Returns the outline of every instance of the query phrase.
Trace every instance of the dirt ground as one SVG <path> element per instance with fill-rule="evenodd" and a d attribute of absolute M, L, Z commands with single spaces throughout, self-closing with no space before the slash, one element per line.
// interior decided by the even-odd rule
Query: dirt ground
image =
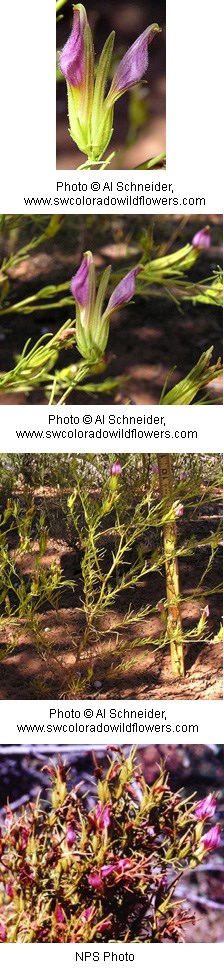
<path fill-rule="evenodd" d="M 117 403 L 132 401 L 137 404 L 158 404 L 164 383 L 168 376 L 172 372 L 167 388 L 184 378 L 204 351 L 214 344 L 213 363 L 222 355 L 222 307 L 182 302 L 181 308 L 165 294 L 156 297 L 150 293 L 146 300 L 137 296 L 129 306 L 114 314 L 111 322 L 108 346 L 108 364 L 100 379 L 121 377 L 121 386 L 115 397 Z M 137 263 L 140 255 L 139 244 L 136 240 L 141 230 L 142 220 L 127 217 L 122 220 L 117 217 L 110 221 L 102 216 L 97 229 L 95 224 L 93 232 L 91 218 L 82 221 L 69 217 L 57 239 L 49 243 L 38 253 L 21 263 L 10 272 L 12 300 L 16 302 L 32 294 L 47 283 L 57 284 L 70 278 L 79 264 L 83 250 L 92 247 L 96 264 L 101 272 L 108 263 L 112 263 L 113 271 L 123 266 L 125 274 L 128 260 Z M 72 307 L 54 309 L 49 306 L 48 310 L 29 315 L 9 315 L 0 318 L 0 326 L 4 328 L 4 338 L 1 342 L 1 371 L 9 371 L 31 333 L 33 342 L 37 340 L 46 328 L 54 333 L 72 314 Z M 191 217 L 177 239 L 176 248 L 191 240 L 197 225 L 211 224 L 212 247 L 204 252 L 188 277 L 191 281 L 207 279 L 222 261 L 221 230 L 221 221 L 219 217 L 199 216 L 195 222 L 195 217 Z M 150 219 L 144 218 L 144 227 L 153 226 L 156 240 L 165 242 L 178 224 L 175 219 L 158 218 Z M 4 393 L 0 398 L 0 404 L 46 404 L 47 400 L 39 389 L 26 396 L 22 393 L 10 394 Z M 114 400 L 114 394 L 104 395 L 88 394 L 74 391 L 68 400 L 69 404 L 111 404 Z M 215 403 L 222 397 L 222 377 L 209 384 L 209 399 Z M 62 352 L 57 364 L 59 368 L 66 367 L 78 359 L 73 350 Z M 79 239 L 77 248 L 77 231 Z"/>
<path fill-rule="evenodd" d="M 115 0 L 88 0 L 85 4 L 90 25 L 94 33 L 94 46 L 97 59 L 110 32 L 115 29 L 116 33 L 115 52 L 122 57 L 139 35 L 150 23 L 157 22 L 162 28 L 162 33 L 155 38 L 149 50 L 149 65 L 141 86 L 140 114 L 143 109 L 143 122 L 139 131 L 135 129 L 136 111 L 131 109 L 130 93 L 124 94 L 115 105 L 114 122 L 114 134 L 105 157 L 115 150 L 117 154 L 108 168 L 115 169 L 132 169 L 166 151 L 166 79 L 165 70 L 166 48 L 165 19 L 165 0 L 151 0 L 150 6 L 143 0 L 127 2 Z M 66 84 L 64 80 L 57 83 L 57 151 L 56 166 L 58 170 L 75 170 L 87 159 L 79 151 L 69 135 L 68 128 Z M 57 50 L 61 50 L 70 33 L 72 21 L 72 5 L 67 4 L 57 28 Z"/>
<path fill-rule="evenodd" d="M 135 610 L 146 604 L 156 605 L 165 595 L 164 572 L 148 575 L 134 592 L 123 593 L 117 599 L 115 609 L 99 620 L 96 635 L 86 649 L 78 650 L 83 630 L 83 616 L 81 608 L 82 592 L 79 564 L 76 553 L 61 538 L 51 537 L 42 563 L 46 568 L 53 560 L 63 568 L 63 578 L 76 581 L 74 590 L 68 588 L 63 592 L 57 612 L 47 605 L 45 610 L 38 615 L 38 627 L 39 635 L 35 643 L 32 634 L 21 619 L 15 649 L 0 662 L 1 678 L 0 699 L 56 698 L 139 699 L 222 699 L 222 645 L 216 638 L 220 625 L 222 612 L 221 596 L 214 593 L 209 599 L 210 612 L 207 642 L 188 642 L 185 651 L 186 674 L 184 678 L 175 678 L 171 669 L 169 646 L 161 650 L 154 646 L 161 632 L 162 621 L 158 612 L 153 613 L 148 619 L 132 627 L 122 629 L 122 621 L 131 603 Z M 179 558 L 180 588 L 183 600 L 182 609 L 183 631 L 189 631 L 200 619 L 200 606 L 194 602 L 194 592 L 207 562 L 206 548 L 195 549 L 193 557 Z M 216 517 L 205 516 L 198 524 L 191 524 L 185 531 L 185 535 L 193 530 L 197 537 L 208 536 L 210 529 L 214 529 Z M 208 583 L 214 589 L 222 580 L 222 551 L 215 560 Z M 1 632 L 0 652 L 4 652 L 16 630 L 9 622 Z M 34 560 L 30 554 L 23 557 L 23 576 L 32 574 Z M 143 638 L 147 639 L 144 646 L 138 645 Z M 135 646 L 130 647 L 134 638 Z"/>

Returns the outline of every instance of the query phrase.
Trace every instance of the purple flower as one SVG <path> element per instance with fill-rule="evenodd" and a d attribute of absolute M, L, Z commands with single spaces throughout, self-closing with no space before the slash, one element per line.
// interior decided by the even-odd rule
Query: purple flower
<path fill-rule="evenodd" d="M 60 55 L 59 64 L 61 71 L 68 83 L 75 87 L 81 86 L 84 75 L 84 31 L 87 24 L 87 17 L 85 9 L 82 4 L 78 4 L 72 9 L 74 10 L 72 31 Z"/>
<path fill-rule="evenodd" d="M 134 294 L 135 290 L 135 279 L 141 269 L 137 267 L 132 270 L 122 279 L 113 292 L 109 300 L 104 316 L 108 316 L 115 310 L 120 307 L 124 304 L 128 303 L 132 298 Z"/>
<path fill-rule="evenodd" d="M 104 806 L 99 802 L 96 806 L 94 813 L 95 822 L 97 823 L 98 830 L 104 832 L 110 826 L 111 822 L 111 805 L 109 804 Z"/>
<path fill-rule="evenodd" d="M 76 833 L 72 824 L 73 823 L 69 823 L 67 828 L 66 835 L 66 840 L 68 849 L 70 849 L 73 845 L 75 843 L 76 837 Z"/>
<path fill-rule="evenodd" d="M 97 926 L 96 929 L 98 933 L 103 932 L 104 932 L 104 930 L 111 928 L 111 919 L 107 918 L 109 919 L 102 920 Z"/>
<path fill-rule="evenodd" d="M 112 103 L 126 90 L 139 82 L 148 68 L 148 47 L 154 36 L 160 29 L 157 24 L 152 24 L 140 35 L 126 53 L 122 59 L 116 70 L 108 96 L 108 102 Z"/>
<path fill-rule="evenodd" d="M 208 226 L 203 229 L 198 231 L 194 236 L 192 240 L 192 246 L 196 248 L 202 249 L 206 249 L 210 247 L 211 243 L 211 239 L 209 230 Z"/>
<path fill-rule="evenodd" d="M 6 928 L 1 922 L 0 924 L 0 942 L 5 942 L 6 940 Z"/>
<path fill-rule="evenodd" d="M 92 872 L 88 877 L 88 883 L 90 887 L 95 888 L 100 888 L 102 884 L 102 880 L 101 873 L 96 872 Z"/>
<path fill-rule="evenodd" d="M 87 908 L 83 911 L 83 912 L 81 916 L 81 921 L 85 923 L 86 922 L 90 921 L 93 917 L 94 913 L 94 910 L 92 906 Z"/>
<path fill-rule="evenodd" d="M 220 844 L 221 839 L 220 830 L 220 826 L 221 825 L 217 824 L 212 828 L 201 838 L 200 845 L 202 845 L 205 852 L 211 851 L 217 848 Z"/>
<path fill-rule="evenodd" d="M 59 904 L 56 904 L 56 906 L 54 912 L 55 919 L 57 924 L 60 925 L 65 922 L 65 914 L 62 908 Z"/>
<path fill-rule="evenodd" d="M 158 472 L 158 465 L 155 463 L 153 463 L 152 466 L 152 474 L 157 474 Z"/>
<path fill-rule="evenodd" d="M 112 476 L 116 476 L 121 474 L 122 472 L 122 467 L 119 461 L 117 459 L 112 465 L 110 469 L 110 475 Z"/>
<path fill-rule="evenodd" d="M 197 803 L 195 810 L 195 814 L 198 820 L 205 820 L 212 817 L 215 814 L 217 801 L 214 794 L 210 793 L 206 798 Z"/>
<path fill-rule="evenodd" d="M 210 613 L 209 607 L 208 603 L 203 609 L 202 611 L 202 615 L 204 619 L 208 618 Z"/>
<path fill-rule="evenodd" d="M 116 871 L 122 874 L 123 874 L 125 870 L 130 867 L 131 863 L 129 858 L 122 858 L 124 859 L 120 859 L 120 860 L 116 866 Z"/>
<path fill-rule="evenodd" d="M 14 895 L 13 887 L 11 882 L 9 880 L 6 885 L 5 891 L 7 896 L 11 899 L 13 899 Z"/>
<path fill-rule="evenodd" d="M 76 274 L 72 277 L 70 286 L 71 292 L 74 298 L 81 307 L 85 307 L 88 305 L 89 289 L 89 268 L 92 261 L 92 255 L 88 250 L 84 255 L 82 262 Z"/>
<path fill-rule="evenodd" d="M 114 870 L 114 865 L 107 865 L 109 866 L 104 866 L 100 868 L 98 872 L 91 872 L 88 878 L 88 883 L 91 887 L 96 888 L 101 888 L 103 879 L 104 879 L 111 874 Z"/>
<path fill-rule="evenodd" d="M 184 508 L 183 504 L 179 503 L 179 501 L 175 501 L 173 505 L 174 512 L 176 517 L 178 517 L 182 516 L 184 512 Z"/>
<path fill-rule="evenodd" d="M 184 482 L 185 480 L 186 482 L 187 476 L 186 472 L 182 472 L 180 476 L 180 480 Z"/>

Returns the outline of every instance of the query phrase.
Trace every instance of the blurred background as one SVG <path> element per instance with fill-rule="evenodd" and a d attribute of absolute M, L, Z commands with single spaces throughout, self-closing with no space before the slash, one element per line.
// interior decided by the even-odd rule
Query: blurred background
<path fill-rule="evenodd" d="M 166 148 L 166 87 L 165 68 L 166 50 L 165 27 L 166 5 L 165 0 L 86 0 L 85 5 L 90 26 L 93 33 L 95 53 L 97 61 L 110 31 L 115 30 L 116 34 L 111 78 L 117 64 L 139 35 L 152 23 L 157 22 L 162 29 L 162 33 L 155 38 L 149 48 L 149 64 L 148 69 L 141 83 L 122 96 L 115 105 L 114 132 L 109 151 L 116 150 L 117 155 L 111 162 L 111 169 L 131 169 L 164 152 Z M 79 151 L 69 135 L 68 128 L 66 83 L 58 70 L 57 91 L 57 169 L 76 169 L 86 158 Z M 61 12 L 61 16 L 57 24 L 57 50 L 61 51 L 70 34 L 72 23 L 72 2 L 68 0 Z"/>
<path fill-rule="evenodd" d="M 172 253 L 191 242 L 195 233 L 206 225 L 210 226 L 211 246 L 207 249 L 202 249 L 196 264 L 187 272 L 181 299 L 174 281 L 173 286 L 149 286 L 147 294 L 143 295 L 137 277 L 135 297 L 131 303 L 114 314 L 111 320 L 108 347 L 108 364 L 102 378 L 122 378 L 116 401 L 123 403 L 133 400 L 138 404 L 158 404 L 164 383 L 170 373 L 168 388 L 183 379 L 207 348 L 214 345 L 213 362 L 222 354 L 222 339 L 223 317 L 220 292 L 220 305 L 198 301 L 199 283 L 206 290 L 208 279 L 214 280 L 222 265 L 222 215 L 205 213 L 194 215 L 123 216 L 119 215 L 65 216 L 59 217 L 59 227 L 55 236 L 47 239 L 49 216 L 6 216 L 2 218 L 2 230 L 0 234 L 0 336 L 1 372 L 9 371 L 31 335 L 33 345 L 46 331 L 55 333 L 69 317 L 74 317 L 75 307 L 70 294 L 70 280 L 80 265 L 84 251 L 91 248 L 97 270 L 101 273 L 109 263 L 112 267 L 112 286 L 130 269 L 145 259 L 150 260 Z M 41 388 L 31 392 L 28 398 L 22 393 L 0 395 L 0 403 L 45 403 L 46 399 Z M 114 397 L 105 393 L 100 396 L 73 391 L 69 403 L 114 402 Z M 78 359 L 77 351 L 73 348 L 60 353 L 58 367 L 65 368 Z M 209 399 L 217 403 L 222 393 L 222 381 L 220 377 L 209 385 Z M 37 299 L 38 291 L 49 285 L 58 288 L 65 283 L 65 290 L 53 293 L 53 299 L 48 300 L 46 295 Z M 31 302 L 24 309 L 14 306 L 24 300 Z M 40 241 L 34 248 L 32 241 L 37 239 L 41 235 Z M 62 296 L 65 305 L 58 306 Z"/>
<path fill-rule="evenodd" d="M 4 821 L 4 806 L 7 800 L 12 804 L 12 808 L 20 814 L 21 808 L 29 800 L 34 800 L 41 788 L 44 799 L 48 801 L 49 776 L 42 769 L 43 765 L 50 761 L 56 762 L 59 754 L 71 769 L 69 789 L 82 780 L 81 794 L 88 792 L 87 802 L 89 807 L 95 802 L 95 784 L 93 776 L 92 749 L 96 753 L 101 765 L 106 769 L 107 763 L 107 748 L 103 746 L 45 746 L 0 746 L 0 818 Z M 224 810 L 224 746 L 220 744 L 206 745 L 193 745 L 163 745 L 139 746 L 138 751 L 138 761 L 141 765 L 146 780 L 150 784 L 156 779 L 161 761 L 165 761 L 171 786 L 175 791 L 183 787 L 183 795 L 189 797 L 195 792 L 199 800 L 214 790 L 218 799 L 216 816 L 214 820 L 223 824 Z M 176 897 L 186 899 L 186 906 L 190 913 L 194 913 L 196 922 L 185 925 L 185 937 L 188 942 L 224 942 L 224 887 L 223 883 L 224 863 L 224 843 L 223 836 L 219 848 L 208 856 L 197 869 L 181 878 L 176 890 Z M 124 752 L 129 753 L 130 747 L 123 747 Z"/>

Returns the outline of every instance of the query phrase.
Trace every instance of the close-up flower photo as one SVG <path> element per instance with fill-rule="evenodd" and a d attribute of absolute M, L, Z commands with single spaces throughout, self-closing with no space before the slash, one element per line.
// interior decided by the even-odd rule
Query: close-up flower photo
<path fill-rule="evenodd" d="M 73 5 L 71 0 L 56 0 L 57 34 L 57 169 L 148 169 L 165 168 L 165 91 L 166 87 L 165 68 L 166 48 L 165 33 L 166 0 L 135 1 L 114 0 L 87 0 L 86 5 L 80 3 Z"/>
<path fill-rule="evenodd" d="M 223 830 L 224 790 L 223 745 L 120 747 L 113 745 L 95 746 L 91 754 L 91 746 L 0 746 L 1 789 L 0 806 L 1 834 L 0 857 L 0 943 L 149 943 L 220 942 L 223 934 Z"/>
<path fill-rule="evenodd" d="M 3 216 L 0 225 L 0 404 L 112 404 L 187 405 L 193 403 L 222 403 L 222 310 L 223 300 L 222 277 L 222 216 L 208 214 L 201 216 L 42 216 Z"/>

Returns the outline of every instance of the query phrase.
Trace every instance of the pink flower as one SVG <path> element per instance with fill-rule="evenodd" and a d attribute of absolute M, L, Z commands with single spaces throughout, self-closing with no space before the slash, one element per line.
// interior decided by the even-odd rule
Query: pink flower
<path fill-rule="evenodd" d="M 127 274 L 120 282 L 116 287 L 113 292 L 110 298 L 106 309 L 104 313 L 104 317 L 110 316 L 113 312 L 123 305 L 131 301 L 135 291 L 135 277 L 140 273 L 140 268 L 136 267 Z"/>
<path fill-rule="evenodd" d="M 111 805 L 109 804 L 104 806 L 99 802 L 96 806 L 94 813 L 94 818 L 97 824 L 99 831 L 103 832 L 110 826 L 111 822 Z"/>
<path fill-rule="evenodd" d="M 73 823 L 69 823 L 67 828 L 66 835 L 66 840 L 68 848 L 69 849 L 72 847 L 75 842 L 76 838 L 76 833 L 72 824 Z"/>
<path fill-rule="evenodd" d="M 208 603 L 203 609 L 202 611 L 202 615 L 205 619 L 209 617 L 210 612 Z"/>
<path fill-rule="evenodd" d="M 102 884 L 102 879 L 101 872 L 92 872 L 88 877 L 88 884 L 93 888 L 101 888 Z"/>
<path fill-rule="evenodd" d="M 112 476 L 116 476 L 121 474 L 122 472 L 122 467 L 119 461 L 116 460 L 112 465 L 110 469 L 110 475 Z"/>
<path fill-rule="evenodd" d="M 11 881 L 7 882 L 5 889 L 6 895 L 11 899 L 13 899 L 14 895 L 13 887 Z"/>
<path fill-rule="evenodd" d="M 109 919 L 102 920 L 97 926 L 96 929 L 98 933 L 104 932 L 104 930 L 109 929 L 110 929 L 112 924 L 111 919 L 107 918 Z"/>
<path fill-rule="evenodd" d="M 215 814 L 217 802 L 214 794 L 210 793 L 206 798 L 197 803 L 195 810 L 196 817 L 200 820 L 205 820 L 212 817 Z"/>
<path fill-rule="evenodd" d="M 93 918 L 94 912 L 94 908 L 92 907 L 87 907 L 83 912 L 81 916 L 81 921 L 84 923 L 89 921 Z"/>
<path fill-rule="evenodd" d="M 85 307 L 88 305 L 89 289 L 89 268 L 92 261 L 92 256 L 89 251 L 84 254 L 82 262 L 76 274 L 72 277 L 70 286 L 71 292 L 74 298 L 81 307 Z"/>
<path fill-rule="evenodd" d="M 0 942 L 5 942 L 6 940 L 6 928 L 1 922 L 0 924 Z"/>
<path fill-rule="evenodd" d="M 173 505 L 174 512 L 176 517 L 180 517 L 182 516 L 184 512 L 184 508 L 183 504 L 179 503 L 179 501 L 175 501 Z"/>
<path fill-rule="evenodd" d="M 186 481 L 187 477 L 187 476 L 186 472 L 182 472 L 180 476 L 180 480 L 182 481 Z"/>
<path fill-rule="evenodd" d="M 148 45 L 152 42 L 154 35 L 160 31 L 158 24 L 152 24 L 139 36 L 123 57 L 115 72 L 110 90 L 107 99 L 111 104 L 125 91 L 140 81 L 147 69 L 148 65 Z"/>
<path fill-rule="evenodd" d="M 85 9 L 82 4 L 78 4 L 72 9 L 74 10 L 72 31 L 60 55 L 59 64 L 61 71 L 68 83 L 75 87 L 79 87 L 82 83 L 84 75 L 84 31 L 87 24 L 87 17 Z"/>
<path fill-rule="evenodd" d="M 54 909 L 54 914 L 57 925 L 60 925 L 64 923 L 65 921 L 65 914 L 62 908 L 59 904 L 56 904 L 55 911 Z"/>
<path fill-rule="evenodd" d="M 211 851 L 217 848 L 220 844 L 221 839 L 220 830 L 220 826 L 221 825 L 217 824 L 209 830 L 201 839 L 200 844 L 205 852 Z"/>
<path fill-rule="evenodd" d="M 210 247 L 211 243 L 211 239 L 209 230 L 208 226 L 203 229 L 198 231 L 194 236 L 192 240 L 192 246 L 196 248 L 202 249 L 206 249 Z"/>
<path fill-rule="evenodd" d="M 130 868 L 131 863 L 129 858 L 122 858 L 116 865 L 116 872 L 120 873 L 118 874 L 122 874 L 128 869 L 126 868 Z"/>

